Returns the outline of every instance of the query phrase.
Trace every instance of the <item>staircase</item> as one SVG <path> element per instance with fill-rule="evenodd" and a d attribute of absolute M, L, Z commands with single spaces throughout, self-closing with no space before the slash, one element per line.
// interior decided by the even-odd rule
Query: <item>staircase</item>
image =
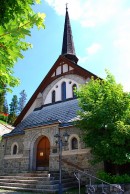
<path fill-rule="evenodd" d="M 21 173 L 16 175 L 12 175 L 0 176 L 0 189 L 4 189 L 20 191 L 28 191 L 36 193 L 45 193 L 43 194 L 50 193 L 56 193 L 58 192 L 59 184 L 59 172 L 40 171 L 39 172 L 37 171 L 38 172 L 28 173 Z M 70 177 L 67 172 L 62 172 L 62 185 L 63 191 L 65 191 L 71 188 L 74 188 L 78 186 L 77 179 L 76 181 L 75 177 Z"/>

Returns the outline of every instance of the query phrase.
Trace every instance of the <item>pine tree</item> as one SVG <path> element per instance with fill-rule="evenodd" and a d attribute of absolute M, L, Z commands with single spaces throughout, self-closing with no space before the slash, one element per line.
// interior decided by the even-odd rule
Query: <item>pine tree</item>
<path fill-rule="evenodd" d="M 23 90 L 20 92 L 20 96 L 18 104 L 18 107 L 19 115 L 25 106 L 27 98 L 27 94 L 26 94 L 25 90 Z"/>
<path fill-rule="evenodd" d="M 5 99 L 3 107 L 3 111 L 4 113 L 8 113 L 9 110 L 8 107 L 7 99 Z"/>
<path fill-rule="evenodd" d="M 11 103 L 9 104 L 10 108 L 10 112 L 9 117 L 8 119 L 10 124 L 13 124 L 16 118 L 17 118 L 18 112 L 18 100 L 17 95 L 13 95 L 13 97 Z"/>
<path fill-rule="evenodd" d="M 1 113 L 5 111 L 3 111 L 5 98 L 5 93 L 6 93 L 4 89 L 1 93 L 0 91 L 0 111 Z"/>

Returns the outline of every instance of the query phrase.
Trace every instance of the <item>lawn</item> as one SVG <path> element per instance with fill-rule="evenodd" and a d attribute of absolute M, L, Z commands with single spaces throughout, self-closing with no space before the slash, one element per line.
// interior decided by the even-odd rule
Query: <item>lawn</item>
<path fill-rule="evenodd" d="M 0 123 L 3 124 L 7 124 L 5 121 L 1 120 L 0 119 Z"/>

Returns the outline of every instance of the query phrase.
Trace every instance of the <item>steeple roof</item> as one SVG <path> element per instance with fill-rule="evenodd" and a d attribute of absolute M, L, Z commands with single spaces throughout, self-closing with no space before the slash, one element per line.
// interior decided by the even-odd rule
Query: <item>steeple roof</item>
<path fill-rule="evenodd" d="M 69 16 L 67 5 L 66 6 L 66 14 L 65 18 L 64 31 L 63 38 L 62 51 L 61 55 L 65 56 L 67 58 L 75 63 L 76 63 L 78 62 L 78 58 L 76 56 L 74 45 L 72 33 L 70 21 Z"/>

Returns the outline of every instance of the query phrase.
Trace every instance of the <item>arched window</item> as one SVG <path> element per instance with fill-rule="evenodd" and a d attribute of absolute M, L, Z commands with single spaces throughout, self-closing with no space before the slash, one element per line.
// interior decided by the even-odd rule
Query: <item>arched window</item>
<path fill-rule="evenodd" d="M 73 84 L 72 89 L 73 98 L 76 98 L 75 90 L 77 89 L 77 85 L 75 84 Z"/>
<path fill-rule="evenodd" d="M 78 142 L 77 138 L 73 137 L 71 141 L 71 146 L 72 150 L 77 149 L 78 149 Z"/>
<path fill-rule="evenodd" d="M 54 89 L 52 92 L 52 103 L 55 103 L 56 99 L 55 100 L 56 96 L 56 93 Z"/>
<path fill-rule="evenodd" d="M 17 146 L 16 143 L 13 147 L 13 155 L 17 154 Z"/>
<path fill-rule="evenodd" d="M 61 95 L 62 101 L 66 100 L 66 82 L 63 82 L 61 86 Z"/>

